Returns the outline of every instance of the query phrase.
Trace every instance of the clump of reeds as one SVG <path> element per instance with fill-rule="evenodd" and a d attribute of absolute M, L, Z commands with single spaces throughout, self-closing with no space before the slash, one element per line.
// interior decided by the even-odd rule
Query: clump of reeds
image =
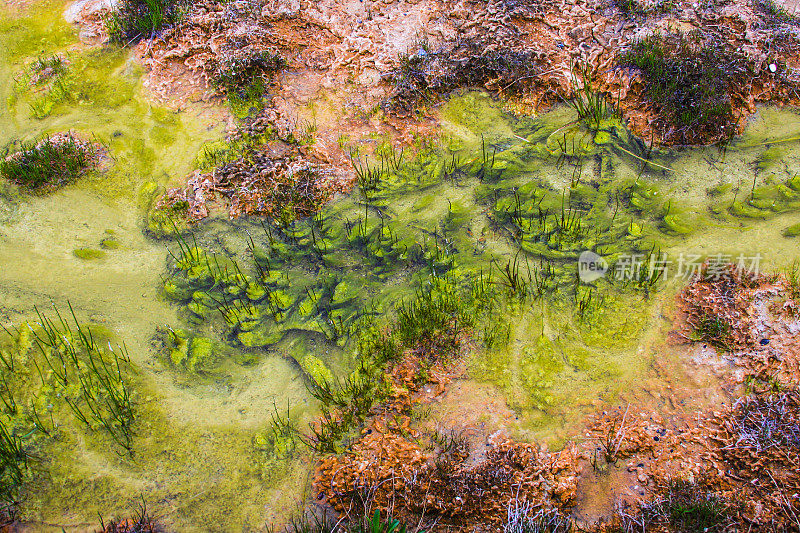
<path fill-rule="evenodd" d="M 61 55 L 53 54 L 38 57 L 27 66 L 20 76 L 15 79 L 17 86 L 24 85 L 39 85 L 63 74 L 66 72 L 67 62 Z"/>
<path fill-rule="evenodd" d="M 0 176 L 27 189 L 38 190 L 60 186 L 75 180 L 91 166 L 97 156 L 97 147 L 92 143 L 80 140 L 71 133 L 49 136 L 37 141 L 22 144 L 12 154 L 10 148 L 6 148 L 5 156 L 0 161 Z"/>
<path fill-rule="evenodd" d="M 397 316 L 395 331 L 400 344 L 407 347 L 416 346 L 426 346 L 430 352 L 438 354 L 451 354 L 458 345 L 458 336 L 460 332 L 474 324 L 474 318 L 469 305 L 447 278 L 432 276 L 429 284 L 417 291 L 413 300 L 400 302 L 396 308 Z"/>
<path fill-rule="evenodd" d="M 384 143 L 376 150 L 376 154 L 378 160 L 378 164 L 370 165 L 368 157 L 362 160 L 359 150 L 349 147 L 349 155 L 350 161 L 356 173 L 356 182 L 365 201 L 369 202 L 374 194 L 379 190 L 381 179 L 392 172 L 397 172 L 402 164 L 404 153 L 404 149 L 397 150 L 389 143 Z"/>
<path fill-rule="evenodd" d="M 110 343 L 105 347 L 98 345 L 89 328 L 80 324 L 70 304 L 68 304 L 73 323 L 68 322 L 55 308 L 55 319 L 48 318 L 36 309 L 39 328 L 33 329 L 34 339 L 47 368 L 63 387 L 71 386 L 77 389 L 77 394 L 64 394 L 63 397 L 78 421 L 92 429 L 101 427 L 120 447 L 132 454 L 132 428 L 135 418 L 129 386 L 131 367 L 127 349 L 124 345 L 113 348 Z"/>
<path fill-rule="evenodd" d="M 663 13 L 668 13 L 674 10 L 676 6 L 675 0 L 659 0 L 655 2 L 639 0 L 617 0 L 616 4 L 620 11 L 622 13 L 628 17 L 633 18 Z"/>
<path fill-rule="evenodd" d="M 596 131 L 602 127 L 606 121 L 620 118 L 618 107 L 611 102 L 607 94 L 593 88 L 590 68 L 585 65 L 573 65 L 571 83 L 574 96 L 570 103 L 581 121 L 590 131 Z"/>
<path fill-rule="evenodd" d="M 696 340 L 704 341 L 725 350 L 731 350 L 731 324 L 723 317 L 710 314 L 704 314 L 699 316 L 696 320 L 691 320 L 690 324 L 694 327 Z"/>
<path fill-rule="evenodd" d="M 592 462 L 594 468 L 598 469 L 597 460 L 598 451 L 602 452 L 603 458 L 607 465 L 615 464 L 619 458 L 621 449 L 626 437 L 626 421 L 629 408 L 629 404 L 621 417 L 615 417 L 610 419 L 610 423 L 605 429 L 604 433 L 598 437 L 597 446 Z"/>
<path fill-rule="evenodd" d="M 598 291 L 593 287 L 585 288 L 581 288 L 580 284 L 576 283 L 574 295 L 575 311 L 579 320 L 587 319 L 589 314 L 595 310 L 602 308 L 605 301 L 605 297 L 601 295 L 598 295 Z"/>
<path fill-rule="evenodd" d="M 335 519 L 325 511 L 317 513 L 310 510 L 302 509 L 291 517 L 288 525 L 285 531 L 293 533 L 340 533 L 342 530 L 341 526 L 343 522 Z"/>
<path fill-rule="evenodd" d="M 22 70 L 14 79 L 14 92 L 9 101 L 10 105 L 14 102 L 19 94 L 28 94 L 31 98 L 28 104 L 31 114 L 34 118 L 41 119 L 50 115 L 57 104 L 74 99 L 73 87 L 75 80 L 74 73 L 68 68 L 69 62 L 65 56 L 54 54 L 40 56 L 25 66 Z"/>
<path fill-rule="evenodd" d="M 669 483 L 661 499 L 653 510 L 678 531 L 700 531 L 711 532 L 721 530 L 726 518 L 727 506 L 723 500 L 713 493 L 707 491 L 697 484 L 681 480 L 677 480 Z"/>
<path fill-rule="evenodd" d="M 452 428 L 446 430 L 434 430 L 431 435 L 432 444 L 437 447 L 440 455 L 469 455 L 470 446 L 468 436 L 464 430 Z"/>
<path fill-rule="evenodd" d="M 0 419 L 0 514 L 13 515 L 20 498 L 19 490 L 24 480 L 28 462 L 28 455 L 23 446 L 23 438 L 15 433 L 14 429 L 7 427 L 4 422 Z"/>
<path fill-rule="evenodd" d="M 656 289 L 657 285 L 664 280 L 664 276 L 666 269 L 664 267 L 664 257 L 661 251 L 654 247 L 646 254 L 641 254 L 631 260 L 635 263 L 638 259 L 638 264 L 627 265 L 621 262 L 617 262 L 611 266 L 619 273 L 620 283 L 623 288 L 632 288 L 643 292 L 646 296 Z"/>
<path fill-rule="evenodd" d="M 772 448 L 780 447 L 800 449 L 800 427 L 796 415 L 800 406 L 800 396 L 795 389 L 780 393 L 749 395 L 738 399 L 733 406 L 734 416 L 730 418 L 730 432 L 737 438 L 735 446 L 750 448 L 760 452 Z"/>
<path fill-rule="evenodd" d="M 756 0 L 753 5 L 761 15 L 768 26 L 777 26 L 782 24 L 795 25 L 800 24 L 800 19 L 795 12 L 790 12 L 784 7 L 773 0 Z"/>
<path fill-rule="evenodd" d="M 795 260 L 785 271 L 785 275 L 788 286 L 790 297 L 800 306 L 800 261 Z"/>
<path fill-rule="evenodd" d="M 421 373 L 436 359 L 452 355 L 459 345 L 459 334 L 466 328 L 471 328 L 475 320 L 473 304 L 466 291 L 460 291 L 449 278 L 432 276 L 429 284 L 416 292 L 414 297 L 396 305 L 397 317 L 393 323 L 381 328 L 372 315 L 365 314 L 349 330 L 354 339 L 360 367 L 348 376 L 327 381 L 308 376 L 307 385 L 309 392 L 320 402 L 322 414 L 306 433 L 297 432 L 297 437 L 305 444 L 319 453 L 339 453 L 351 430 L 366 419 L 376 402 L 386 397 L 391 387 L 386 374 L 388 365 L 394 361 L 406 350 L 423 355 Z M 282 422 L 273 424 L 282 431 L 286 431 L 286 424 Z"/>
<path fill-rule="evenodd" d="M 359 360 L 359 366 L 354 372 L 342 377 L 321 376 L 313 373 L 305 373 L 307 391 L 320 402 L 320 416 L 305 429 L 301 429 L 291 420 L 288 405 L 285 413 L 280 413 L 274 404 L 272 410 L 271 439 L 274 445 L 282 447 L 280 455 L 290 456 L 297 442 L 318 453 L 339 453 L 349 445 L 353 429 L 359 427 L 367 417 L 376 403 L 386 398 L 390 388 L 385 374 L 388 363 L 399 356 L 398 345 L 389 331 L 377 324 L 373 315 L 365 314 L 346 330 L 354 337 L 355 351 Z"/>
<path fill-rule="evenodd" d="M 298 433 L 298 438 L 306 445 L 318 453 L 339 453 L 346 442 L 350 430 L 363 422 L 376 402 L 385 397 L 388 391 L 388 384 L 383 375 L 385 366 L 372 359 L 372 354 L 363 354 L 363 358 L 357 371 L 347 377 L 330 381 L 319 381 L 310 377 L 307 382 L 308 391 L 321 403 L 321 415 L 318 420 L 309 425 L 309 433 Z"/>
<path fill-rule="evenodd" d="M 395 110 L 408 112 L 421 103 L 430 103 L 439 95 L 447 94 L 460 87 L 485 87 L 505 93 L 520 94 L 530 86 L 530 82 L 543 70 L 534 53 L 528 50 L 522 50 L 513 46 L 493 47 L 489 41 L 497 37 L 487 34 L 483 36 L 461 38 L 447 50 L 434 50 L 424 38 L 416 44 L 414 53 L 402 54 L 398 59 L 398 68 L 387 75 L 388 80 L 395 85 L 395 93 L 389 105 Z"/>
<path fill-rule="evenodd" d="M 616 506 L 612 527 L 603 530 L 623 533 L 632 533 L 648 531 L 705 532 L 710 533 L 728 531 L 733 524 L 731 511 L 733 507 L 731 503 L 698 483 L 673 479 L 656 488 L 656 496 L 633 506 L 622 504 Z"/>
<path fill-rule="evenodd" d="M 375 510 L 370 519 L 366 513 L 362 520 L 357 521 L 355 524 L 351 524 L 350 530 L 356 533 L 406 533 L 407 526 L 399 521 L 398 519 L 394 519 L 389 516 L 381 519 L 380 510 Z"/>
<path fill-rule="evenodd" d="M 510 294 L 524 300 L 528 292 L 528 285 L 520 272 L 520 266 L 519 262 L 520 250 L 515 255 L 513 259 L 509 259 L 505 265 L 499 269 L 500 274 L 499 276 L 500 280 L 499 283 L 506 287 Z M 532 280 L 530 268 L 528 268 L 528 282 Z"/>

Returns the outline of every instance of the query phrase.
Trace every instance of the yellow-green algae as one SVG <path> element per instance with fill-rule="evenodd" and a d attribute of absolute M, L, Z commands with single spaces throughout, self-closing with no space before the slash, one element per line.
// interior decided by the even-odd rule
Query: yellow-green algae
<path fill-rule="evenodd" d="M 650 244 L 670 256 L 674 276 L 680 254 L 702 258 L 719 254 L 735 262 L 739 253 L 751 257 L 761 253 L 760 270 L 782 268 L 800 255 L 781 233 L 789 220 L 798 220 L 797 175 L 800 170 L 797 142 L 786 143 L 781 171 L 765 175 L 759 170 L 754 177 L 753 164 L 766 147 L 752 138 L 753 125 L 743 139 L 732 143 L 741 149 L 699 148 L 681 151 L 633 150 L 622 137 L 615 140 L 611 156 L 601 153 L 594 156 L 601 163 L 585 175 L 578 170 L 579 179 L 602 191 L 610 169 L 620 193 L 608 203 L 612 211 L 620 203 L 630 219 L 626 239 L 646 239 Z M 670 280 L 662 290 L 663 297 L 647 299 L 608 293 L 600 306 L 578 321 L 569 306 L 547 302 L 523 311 L 512 311 L 506 343 L 472 355 L 473 377 L 495 383 L 506 396 L 508 404 L 520 414 L 524 436 L 545 439 L 567 436 L 562 428 L 599 398 L 607 401 L 640 389 L 643 379 L 651 375 L 654 358 L 667 356 L 648 339 L 664 333 L 659 310 L 686 278 Z M 574 185 L 577 163 L 567 164 L 535 176 L 578 192 L 582 185 Z M 502 133 L 484 133 L 483 140 L 465 132 L 467 128 L 445 124 L 445 128 L 463 145 L 474 146 L 492 136 L 502 138 Z M 472 98 L 460 101 L 480 115 L 496 116 L 500 103 Z M 519 197 L 508 198 L 501 208 L 515 213 L 525 209 L 525 184 L 519 188 Z M 790 113 L 766 109 L 757 117 L 785 124 Z M 522 142 L 506 141 L 524 148 L 509 148 L 508 152 L 527 150 L 527 140 L 541 140 L 534 130 L 533 135 L 518 134 Z M 541 118 L 567 124 L 570 118 L 557 111 Z M 540 246 L 529 249 L 553 259 L 558 257 Z M 557 155 L 563 143 L 552 141 L 548 148 Z M 786 139 L 796 138 L 795 131 L 784 127 Z M 728 199 L 723 209 L 715 209 L 720 197 Z M 567 135 L 583 136 L 578 125 Z M 496 159 L 505 159 L 503 152 L 492 150 Z M 780 218 L 765 225 L 754 220 Z M 492 125 L 492 132 L 503 132 L 504 126 Z M 656 161 L 657 165 L 644 164 L 640 158 Z M 455 114 L 445 107 L 446 119 Z M 565 180 L 564 167 L 572 174 Z M 734 205 L 733 197 L 738 195 L 738 205 Z"/>
<path fill-rule="evenodd" d="M 484 94 L 471 93 L 448 102 L 442 110 L 445 136 L 440 145 L 422 144 L 414 156 L 349 198 L 325 207 L 315 219 L 262 228 L 247 223 L 250 249 L 236 244 L 235 225 L 197 234 L 200 243 L 219 243 L 183 250 L 164 289 L 180 302 L 193 295 L 181 314 L 196 327 L 214 322 L 233 348 L 276 346 L 290 330 L 325 336 L 333 343 L 344 345 L 359 315 L 392 311 L 383 302 L 405 299 L 430 276 L 450 275 L 464 283 L 493 271 L 493 282 L 501 294 L 503 261 L 534 286 L 531 277 L 546 276 L 539 305 L 491 308 L 491 329 L 482 333 L 488 349 L 473 356 L 473 375 L 497 383 L 536 435 L 548 432 L 560 420 L 570 417 L 574 406 L 633 384 L 650 368 L 651 358 L 641 356 L 640 343 L 657 327 L 655 291 L 666 284 L 672 290 L 681 282 L 636 280 L 633 284 L 610 282 L 617 262 L 633 252 L 645 261 L 662 253 L 680 254 L 708 254 L 766 253 L 765 242 L 742 240 L 710 250 L 715 232 L 734 230 L 747 222 L 726 211 L 723 218 L 710 209 L 714 199 L 743 189 L 716 185 L 712 195 L 702 180 L 691 184 L 696 197 L 677 190 L 668 175 L 678 173 L 683 157 L 680 152 L 650 150 L 613 121 L 603 126 L 611 138 L 600 146 L 585 143 L 587 133 L 562 109 L 540 118 L 510 116 Z M 608 260 L 613 270 L 604 282 L 576 286 L 576 261 L 581 250 L 594 250 Z M 778 209 L 771 204 L 769 217 L 797 211 L 790 193 Z M 767 195 L 769 183 L 751 189 L 749 201 Z M 792 191 L 794 176 L 784 177 L 782 186 Z M 717 156 L 750 158 L 751 154 L 731 152 Z M 679 177 L 677 185 L 689 188 L 685 175 Z M 294 356 L 300 367 L 306 367 L 304 355 Z M 337 366 L 336 358 L 327 358 L 324 364 Z M 575 137 L 578 144 L 563 141 Z"/>
<path fill-rule="evenodd" d="M 42 119 L 32 118 L 23 94 L 12 99 L 13 75 L 38 56 L 60 52 L 75 42 L 75 31 L 59 20 L 62 6 L 53 2 L 26 18 L 1 21 L 3 48 L 0 96 L 12 105 L 0 115 L 2 142 L 68 129 L 100 138 L 113 157 L 109 168 L 48 197 L 24 198 L 2 183 L 0 253 L 5 258 L 0 280 L 4 318 L 18 323 L 35 305 L 71 300 L 82 316 L 110 327 L 127 343 L 140 374 L 135 384 L 138 400 L 134 457 L 114 454 L 101 434 L 64 422 L 63 439 L 45 444 L 22 516 L 59 530 L 91 526 L 97 513 L 125 515 L 143 494 L 153 512 L 171 528 L 183 531 L 256 529 L 290 511 L 303 489 L 309 463 L 299 458 L 296 442 L 270 430 L 271 414 L 288 403 L 290 417 L 302 425 L 314 412 L 303 382 L 351 374 L 358 366 L 358 352 L 342 348 L 360 313 L 385 315 L 433 274 L 468 284 L 493 268 L 497 302 L 487 303 L 475 337 L 485 345 L 470 356 L 472 377 L 493 383 L 522 418 L 523 436 L 558 435 L 595 400 L 617 398 L 626 388 L 640 389 L 658 354 L 653 339 L 664 333 L 659 311 L 681 282 L 675 280 L 639 291 L 612 283 L 574 286 L 574 263 L 581 249 L 592 248 L 612 262 L 628 252 L 764 253 L 764 267 L 785 265 L 798 255 L 795 242 L 780 233 L 798 223 L 796 175 L 800 170 L 798 143 L 762 144 L 796 136 L 798 124 L 781 111 L 763 110 L 744 136 L 723 152 L 710 147 L 680 151 L 649 149 L 612 121 L 595 133 L 587 132 L 564 107 L 540 117 L 513 117 L 483 93 L 466 93 L 443 106 L 441 146 L 422 146 L 368 198 L 372 211 L 365 219 L 361 196 L 336 201 L 322 214 L 334 221 L 318 234 L 302 221 L 274 239 L 249 221 L 210 220 L 194 231 L 199 247 L 185 264 L 170 259 L 164 271 L 164 246 L 145 237 L 142 230 L 160 238 L 173 233 L 168 218 L 144 217 L 159 189 L 182 180 L 194 164 L 208 165 L 209 153 L 199 151 L 205 141 L 218 142 L 220 130 L 207 131 L 197 111 L 176 114 L 147 104 L 140 98 L 139 70 L 124 49 L 70 50 L 70 66 L 79 71 L 70 94 Z M 549 264 L 556 269 L 545 295 L 537 299 L 506 298 L 499 271 L 521 254 L 521 275 Z M 568 217 L 578 213 L 590 230 L 537 216 L 539 208 Z M 106 255 L 101 261 L 81 261 L 72 251 L 101 247 Z M 225 309 L 221 296 L 248 304 Z M 162 347 L 158 354 L 149 344 L 157 330 Z M 243 229 L 259 237 L 251 250 Z M 584 312 L 576 314 L 580 302 L 590 302 Z"/>
<path fill-rule="evenodd" d="M 110 157 L 103 170 L 47 197 L 26 197 L 3 181 L 0 197 L 0 252 L 4 258 L 0 276 L 3 324 L 17 324 L 31 316 L 33 304 L 47 310 L 52 300 L 62 308 L 69 299 L 82 318 L 109 325 L 127 344 L 140 373 L 133 457 L 120 456 L 100 433 L 86 431 L 65 419 L 60 439 L 44 446 L 31 463 L 32 478 L 20 516 L 41 530 L 86 529 L 97 524 L 97 512 L 106 517 L 130 514 L 143 494 L 151 508 L 170 529 L 185 531 L 257 529 L 291 509 L 306 480 L 302 459 L 279 462 L 278 470 L 269 466 L 251 439 L 269 423 L 269 408 L 275 396 L 301 406 L 307 401 L 299 370 L 278 355 L 268 357 L 233 384 L 183 382 L 161 372 L 150 352 L 150 340 L 159 325 L 174 322 L 174 311 L 157 295 L 165 254 L 164 245 L 147 239 L 142 232 L 143 215 L 160 189 L 183 182 L 202 143 L 218 138 L 222 131 L 214 114 L 199 109 L 176 113 L 150 104 L 141 97 L 140 69 L 125 48 L 84 49 L 77 45 L 76 30 L 62 21 L 63 3 L 38 4 L 20 18 L 0 20 L 0 143 L 67 130 L 105 144 Z M 55 53 L 67 55 L 75 75 L 72 95 L 40 120 L 31 116 L 24 94 L 12 99 L 14 76 L 36 57 Z M 83 261 L 84 250 L 106 253 L 101 261 Z"/>

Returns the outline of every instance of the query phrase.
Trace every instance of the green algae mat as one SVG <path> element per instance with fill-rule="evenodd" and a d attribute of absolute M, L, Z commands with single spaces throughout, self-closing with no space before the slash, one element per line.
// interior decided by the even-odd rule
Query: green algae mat
<path fill-rule="evenodd" d="M 383 367 L 377 333 L 393 325 L 401 340 L 424 334 L 421 317 L 439 327 L 453 316 L 469 327 L 475 344 L 467 356 L 467 378 L 491 385 L 520 419 L 514 436 L 558 443 L 569 436 L 568 428 L 597 402 L 637 388 L 654 375 L 653 360 L 671 356 L 662 348 L 673 296 L 705 259 L 731 262 L 749 270 L 779 270 L 799 258 L 800 217 L 800 120 L 792 110 L 762 109 L 742 136 L 719 148 L 652 149 L 611 118 L 590 130 L 565 106 L 539 116 L 515 116 L 485 93 L 455 94 L 439 108 L 440 132 L 399 152 L 388 139 L 352 139 L 349 146 L 360 178 L 352 193 L 335 199 L 310 218 L 282 221 L 216 216 L 176 232 L 152 211 L 154 199 L 163 188 L 181 184 L 207 147 L 221 142 L 221 120 L 209 111 L 174 112 L 152 105 L 142 96 L 141 72 L 126 49 L 78 47 L 75 31 L 61 21 L 61 5 L 50 4 L 21 18 L 1 19 L 0 136 L 7 155 L 43 136 L 67 131 L 98 142 L 107 152 L 106 162 L 55 192 L 36 194 L 0 179 L 0 319 L 6 331 L 0 340 L 0 442 L 4 459 L 0 491 L 4 505 L 19 501 L 19 516 L 36 530 L 87 529 L 96 525 L 96 516 L 128 516 L 143 500 L 167 527 L 183 531 L 260 529 L 287 516 L 302 501 L 314 459 L 310 449 L 282 430 L 282 419 L 304 427 L 323 407 L 308 387 L 334 383 L 363 384 L 375 379 Z M 332 438 L 329 451 L 342 451 L 357 424 Z"/>

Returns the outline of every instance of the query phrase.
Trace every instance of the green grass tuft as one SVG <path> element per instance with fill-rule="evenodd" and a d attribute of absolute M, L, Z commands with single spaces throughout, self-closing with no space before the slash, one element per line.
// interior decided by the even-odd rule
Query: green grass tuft
<path fill-rule="evenodd" d="M 6 423 L 0 420 L 0 513 L 12 516 L 20 499 L 20 490 L 25 479 L 28 462 L 28 454 L 25 449 L 22 437 L 16 434 L 15 427 L 6 427 Z"/>
<path fill-rule="evenodd" d="M 707 342 L 712 345 L 725 350 L 729 350 L 731 346 L 731 325 L 721 317 L 713 316 L 707 314 L 700 317 L 695 327 L 695 334 L 698 340 Z"/>
<path fill-rule="evenodd" d="M 176 0 L 122 0 L 118 7 L 107 16 L 104 21 L 106 28 L 112 41 L 124 44 L 135 43 L 143 39 L 151 39 L 164 29 L 177 23 L 184 17 L 187 7 L 184 1 Z"/>
<path fill-rule="evenodd" d="M 310 510 L 302 510 L 292 517 L 286 531 L 290 533 L 406 533 L 407 526 L 391 516 L 382 517 L 380 511 L 376 510 L 371 515 L 367 512 L 347 512 L 341 519 L 336 520 L 326 512 L 316 513 Z"/>
<path fill-rule="evenodd" d="M 670 483 L 664 502 L 664 509 L 670 523 L 679 532 L 707 532 L 718 531 L 723 524 L 726 516 L 726 506 L 720 498 L 703 490 L 696 484 L 685 481 L 675 481 Z"/>
<path fill-rule="evenodd" d="M 668 123 L 661 126 L 667 141 L 688 144 L 698 140 L 728 138 L 736 133 L 736 123 L 732 115 L 731 94 L 749 78 L 749 69 L 743 58 L 725 50 L 723 44 L 714 42 L 704 42 L 694 35 L 658 34 L 636 41 L 628 51 L 622 55 L 622 64 L 640 70 L 645 81 L 646 93 L 658 112 L 666 118 Z"/>
<path fill-rule="evenodd" d="M 6 148 L 6 156 L 0 162 L 0 176 L 22 187 L 32 190 L 40 190 L 64 185 L 73 181 L 89 168 L 96 155 L 96 148 L 90 143 L 81 141 L 70 134 L 46 137 L 38 142 L 21 143 L 21 149 L 9 155 L 10 150 Z"/>
<path fill-rule="evenodd" d="M 75 84 L 75 74 L 69 67 L 69 62 L 63 57 L 59 55 L 47 55 L 39 57 L 27 65 L 14 79 L 14 92 L 9 99 L 9 106 L 13 106 L 20 97 L 27 97 L 30 113 L 34 118 L 41 119 L 51 115 L 58 104 L 74 99 L 73 89 Z"/>
<path fill-rule="evenodd" d="M 581 122 L 592 132 L 596 132 L 611 120 L 619 120 L 621 116 L 615 105 L 609 101 L 608 96 L 604 93 L 594 90 L 591 81 L 591 74 L 589 68 L 585 65 L 574 65 L 571 79 L 574 95 L 571 104 L 575 110 Z"/>

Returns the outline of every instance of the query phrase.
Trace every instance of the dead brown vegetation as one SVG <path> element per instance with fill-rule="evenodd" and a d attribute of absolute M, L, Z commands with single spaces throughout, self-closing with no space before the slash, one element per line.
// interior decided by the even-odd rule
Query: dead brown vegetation
<path fill-rule="evenodd" d="M 389 1 L 368 6 L 342 0 L 328 0 L 319 6 L 300 2 L 266 3 L 252 1 L 233 3 L 206 2 L 195 5 L 183 23 L 165 33 L 144 50 L 145 62 L 151 69 L 149 86 L 164 98 L 207 98 L 216 94 L 213 81 L 221 65 L 229 64 L 241 55 L 284 57 L 287 70 L 319 74 L 321 84 L 344 92 L 354 108 L 365 109 L 384 101 L 392 111 L 404 113 L 436 102 L 438 97 L 460 87 L 480 87 L 507 96 L 516 96 L 539 107 L 574 96 L 571 66 L 578 63 L 591 73 L 593 86 L 610 94 L 637 135 L 668 144 L 716 142 L 740 131 L 758 101 L 797 102 L 799 38 L 793 19 L 768 3 L 730 0 L 701 4 L 689 2 L 618 2 L 610 6 L 578 0 L 537 3 L 496 0 L 487 3 L 423 0 L 410 7 Z M 675 79 L 688 75 L 685 90 L 690 92 L 697 81 L 719 85 L 719 101 L 731 104 L 722 128 L 688 127 L 670 113 L 672 108 L 655 99 L 645 72 L 622 59 L 644 36 L 653 35 L 699 35 L 711 54 L 681 57 L 676 48 L 667 54 L 679 61 L 666 75 Z M 273 89 L 290 103 L 296 92 L 292 84 L 277 80 Z"/>
<path fill-rule="evenodd" d="M 701 268 L 696 277 L 679 296 L 686 323 L 690 328 L 683 336 L 692 340 L 703 341 L 726 350 L 743 349 L 754 346 L 757 341 L 752 334 L 752 318 L 748 314 L 748 309 L 754 298 L 753 290 L 767 283 L 767 278 L 755 275 L 733 264 L 719 264 L 706 262 Z"/>
<path fill-rule="evenodd" d="M 354 444 L 351 453 L 344 456 L 323 458 L 315 479 L 315 487 L 326 496 L 326 501 L 340 512 L 347 512 L 363 504 L 391 511 L 394 515 L 408 520 L 437 519 L 440 524 L 462 526 L 478 523 L 501 523 L 506 517 L 508 504 L 513 501 L 528 501 L 547 508 L 568 506 L 575 495 L 579 469 L 578 453 L 574 445 L 555 453 L 546 452 L 531 444 L 516 443 L 505 437 L 490 441 L 484 459 L 472 462 L 470 451 L 459 446 L 446 451 L 425 452 L 418 443 L 398 433 L 398 427 L 375 427 L 368 429 L 368 434 Z"/>
<path fill-rule="evenodd" d="M 348 188 L 348 179 L 310 154 L 291 125 L 272 109 L 267 109 L 232 130 L 227 137 L 227 146 L 219 153 L 211 153 L 206 164 L 212 166 L 210 170 L 197 170 L 190 176 L 187 187 L 170 189 L 158 205 L 162 209 L 180 205 L 188 205 L 188 217 L 195 221 L 208 216 L 210 206 L 217 205 L 224 207 L 232 217 L 254 215 L 270 217 L 286 222 L 311 215 L 327 202 L 334 193 Z"/>

